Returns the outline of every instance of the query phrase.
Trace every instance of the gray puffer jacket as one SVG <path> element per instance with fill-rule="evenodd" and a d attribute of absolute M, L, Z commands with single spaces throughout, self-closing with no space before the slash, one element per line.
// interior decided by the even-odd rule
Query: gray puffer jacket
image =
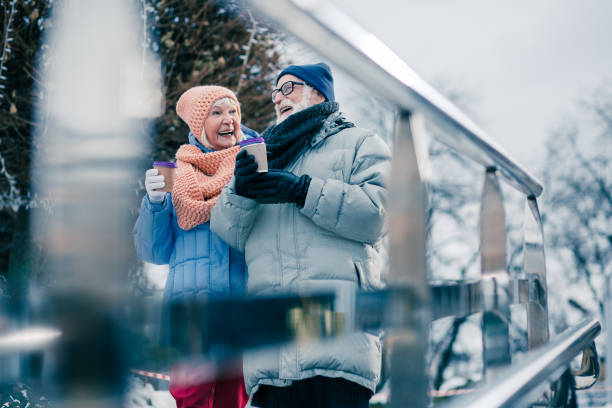
<path fill-rule="evenodd" d="M 300 155 L 286 169 L 297 175 L 308 174 L 312 178 L 303 209 L 293 204 L 259 204 L 254 200 L 235 194 L 233 179 L 224 189 L 212 212 L 211 229 L 230 245 L 245 253 L 248 270 L 247 290 L 250 294 L 265 295 L 333 290 L 339 293 L 354 293 L 358 289 L 380 288 L 381 257 L 378 249 L 384 228 L 386 192 L 391 160 L 389 149 L 382 139 L 370 131 L 355 127 L 339 129 L 333 123 L 340 113 L 334 113 L 327 118 L 324 126 Z M 294 381 L 316 376 L 341 377 L 374 391 L 379 380 L 381 361 L 381 348 L 379 336 L 358 332 L 329 343 L 298 343 L 246 355 L 244 361 L 244 377 L 247 390 L 251 396 L 261 384 L 285 386 Z"/>

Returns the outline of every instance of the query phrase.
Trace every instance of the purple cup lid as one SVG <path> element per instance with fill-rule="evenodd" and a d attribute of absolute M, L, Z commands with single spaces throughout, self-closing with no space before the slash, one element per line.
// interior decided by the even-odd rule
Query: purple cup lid
<path fill-rule="evenodd" d="M 176 168 L 177 166 L 177 164 L 172 162 L 160 161 L 155 161 L 153 164 L 153 166 L 164 167 Z"/>
<path fill-rule="evenodd" d="M 259 143 L 265 143 L 264 139 L 261 137 L 254 137 L 252 138 L 246 139 L 240 142 L 240 146 L 242 149 L 242 147 L 250 144 Z"/>

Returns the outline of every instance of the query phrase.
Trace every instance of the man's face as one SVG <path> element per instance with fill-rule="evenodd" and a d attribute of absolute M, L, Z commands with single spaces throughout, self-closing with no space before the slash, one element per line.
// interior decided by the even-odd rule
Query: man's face
<path fill-rule="evenodd" d="M 292 114 L 300 111 L 316 104 L 324 102 L 325 98 L 313 89 L 304 85 L 294 85 L 293 92 L 286 96 L 279 92 L 278 91 L 273 101 L 277 118 L 277 124 L 281 122 Z M 289 81 L 304 82 L 302 79 L 290 74 L 284 74 L 279 80 L 276 87 L 279 88 L 285 83 Z"/>

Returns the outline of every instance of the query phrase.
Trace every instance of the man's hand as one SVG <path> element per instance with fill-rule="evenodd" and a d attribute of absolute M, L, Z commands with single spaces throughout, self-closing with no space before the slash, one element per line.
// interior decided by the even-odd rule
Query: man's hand
<path fill-rule="evenodd" d="M 163 175 L 158 175 L 158 169 L 148 169 L 145 174 L 145 186 L 150 202 L 158 204 L 163 202 L 166 193 L 162 191 L 157 191 L 157 189 L 165 187 L 165 179 Z"/>
<path fill-rule="evenodd" d="M 266 173 L 262 174 L 248 185 L 248 193 L 257 201 L 262 204 L 283 203 L 295 203 L 299 208 L 303 207 L 310 183 L 311 179 L 309 175 L 303 175 L 299 177 L 288 171 L 271 169 Z"/>
<path fill-rule="evenodd" d="M 238 195 L 250 198 L 255 198 L 248 192 L 247 188 L 250 183 L 261 174 L 256 171 L 258 166 L 253 155 L 248 154 L 247 150 L 241 150 L 236 157 L 236 164 L 234 172 L 235 180 L 235 190 Z"/>

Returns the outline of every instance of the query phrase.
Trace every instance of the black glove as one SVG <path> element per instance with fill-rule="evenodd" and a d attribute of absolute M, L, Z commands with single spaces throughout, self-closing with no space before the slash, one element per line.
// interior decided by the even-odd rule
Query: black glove
<path fill-rule="evenodd" d="M 236 157 L 236 164 L 234 172 L 235 180 L 235 190 L 238 195 L 250 198 L 254 198 L 254 196 L 248 193 L 247 187 L 251 181 L 262 174 L 256 171 L 258 166 L 253 155 L 248 154 L 247 150 L 241 150 Z"/>
<path fill-rule="evenodd" d="M 311 180 L 311 176 L 303 175 L 299 177 L 288 171 L 271 169 L 266 173 L 262 173 L 258 178 L 249 183 L 248 188 L 248 194 L 252 196 L 258 202 L 263 204 L 282 203 L 295 203 L 299 208 L 303 207 Z"/>

